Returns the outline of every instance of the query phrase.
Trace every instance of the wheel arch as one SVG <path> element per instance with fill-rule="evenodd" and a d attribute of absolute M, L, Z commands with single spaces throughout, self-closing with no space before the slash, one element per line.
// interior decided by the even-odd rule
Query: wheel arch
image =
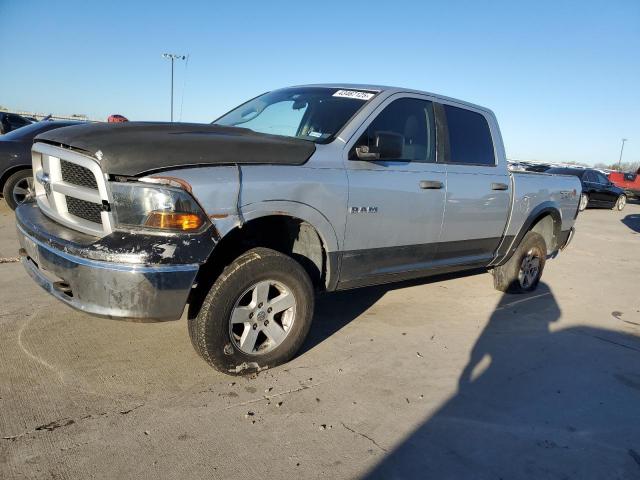
<path fill-rule="evenodd" d="M 495 266 L 502 265 L 508 261 L 515 252 L 525 235 L 530 231 L 534 231 L 542 235 L 547 245 L 547 253 L 551 254 L 559 249 L 559 242 L 562 224 L 562 216 L 560 208 L 552 202 L 544 202 L 532 210 L 528 216 L 517 234 L 506 251 L 502 253 L 502 257 L 499 261 L 495 263 Z"/>
<path fill-rule="evenodd" d="M 313 226 L 328 251 L 334 252 L 339 250 L 339 243 L 337 234 L 332 224 L 326 216 L 319 210 L 305 203 L 287 200 L 272 200 L 249 204 L 242 207 L 242 216 L 245 223 L 260 218 L 272 216 L 287 216 L 304 221 Z M 221 235 L 226 235 L 222 231 Z"/>
<path fill-rule="evenodd" d="M 201 267 L 196 281 L 197 285 L 190 300 L 190 317 L 195 316 L 206 294 L 225 267 L 236 258 L 252 248 L 259 247 L 271 248 L 291 256 L 299 262 L 310 276 L 315 287 L 319 290 L 334 290 L 337 283 L 339 266 L 337 253 L 338 243 L 334 228 L 321 213 L 309 206 L 292 202 L 261 202 L 261 204 L 248 205 L 242 208 L 242 222 L 228 220 L 220 222 L 214 221 L 218 233 L 219 239 L 205 263 Z"/>

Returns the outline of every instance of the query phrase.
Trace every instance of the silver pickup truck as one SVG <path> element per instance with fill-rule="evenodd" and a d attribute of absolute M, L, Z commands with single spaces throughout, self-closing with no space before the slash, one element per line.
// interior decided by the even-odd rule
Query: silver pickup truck
<path fill-rule="evenodd" d="M 546 260 L 565 247 L 572 237 L 582 187 L 576 177 L 509 172 L 498 124 L 490 109 L 421 91 L 366 85 L 312 85 L 274 90 L 250 100 L 210 124 L 131 123 L 83 125 L 57 129 L 38 136 L 32 149 L 36 202 L 20 206 L 16 213 L 23 265 L 34 280 L 52 295 L 73 307 L 97 316 L 161 320 L 180 319 L 188 303 L 188 329 L 195 349 L 213 367 L 231 374 L 256 371 L 288 361 L 303 343 L 313 318 L 315 292 L 339 290 L 469 269 L 491 269 L 496 289 L 522 293 L 536 288 Z"/>

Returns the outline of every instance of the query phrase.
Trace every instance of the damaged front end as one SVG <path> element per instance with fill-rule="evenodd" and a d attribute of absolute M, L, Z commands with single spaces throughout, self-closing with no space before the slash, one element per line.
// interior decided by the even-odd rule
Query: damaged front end
<path fill-rule="evenodd" d="M 22 262 L 27 271 L 38 284 L 58 299 L 79 310 L 104 317 L 158 320 L 179 319 L 187 302 L 200 266 L 206 261 L 216 242 L 215 229 L 190 192 L 178 183 L 160 179 L 109 178 L 91 164 L 88 156 L 59 147 L 34 148 L 34 168 L 37 203 L 22 204 L 16 211 L 17 226 Z"/>
<path fill-rule="evenodd" d="M 21 205 L 16 211 L 21 260 L 28 273 L 41 287 L 60 300 L 77 309 L 95 315 L 111 318 L 123 318 L 147 320 L 178 320 L 182 314 L 201 264 L 205 262 L 214 245 L 214 241 L 209 231 L 187 238 L 177 235 L 162 237 L 125 232 L 116 232 L 99 239 L 78 232 L 74 232 L 48 219 L 34 203 Z"/>

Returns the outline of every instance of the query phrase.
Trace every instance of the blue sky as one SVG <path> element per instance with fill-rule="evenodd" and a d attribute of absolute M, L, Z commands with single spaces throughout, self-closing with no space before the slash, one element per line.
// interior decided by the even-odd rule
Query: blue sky
<path fill-rule="evenodd" d="M 640 0 L 576 1 L 499 1 L 289 2 L 281 1 L 259 2 L 65 1 L 0 0 L 0 106 L 41 112 L 82 113 L 101 119 L 118 112 L 134 120 L 169 120 L 169 63 L 160 56 L 165 51 L 189 54 L 189 63 L 176 64 L 176 117 L 186 121 L 208 122 L 249 97 L 281 86 L 321 82 L 372 83 L 410 87 L 435 92 L 484 105 L 497 112 L 509 158 L 551 161 L 613 162 L 618 160 L 621 136 L 628 138 L 623 161 L 640 161 Z"/>

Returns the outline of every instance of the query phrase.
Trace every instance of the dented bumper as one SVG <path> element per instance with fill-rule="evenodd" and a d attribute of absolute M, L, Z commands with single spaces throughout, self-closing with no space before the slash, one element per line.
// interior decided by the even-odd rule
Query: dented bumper
<path fill-rule="evenodd" d="M 180 319 L 199 268 L 199 264 L 165 264 L 131 263 L 130 253 L 99 249 L 100 254 L 111 261 L 92 258 L 81 253 L 94 251 L 69 238 L 75 234 L 68 230 L 66 239 L 54 234 L 44 239 L 43 228 L 52 221 L 43 216 L 38 223 L 38 213 L 30 206 L 24 205 L 16 210 L 18 236 L 23 266 L 31 277 L 44 289 L 58 299 L 72 307 L 90 314 L 112 318 L 124 318 L 158 320 Z"/>

